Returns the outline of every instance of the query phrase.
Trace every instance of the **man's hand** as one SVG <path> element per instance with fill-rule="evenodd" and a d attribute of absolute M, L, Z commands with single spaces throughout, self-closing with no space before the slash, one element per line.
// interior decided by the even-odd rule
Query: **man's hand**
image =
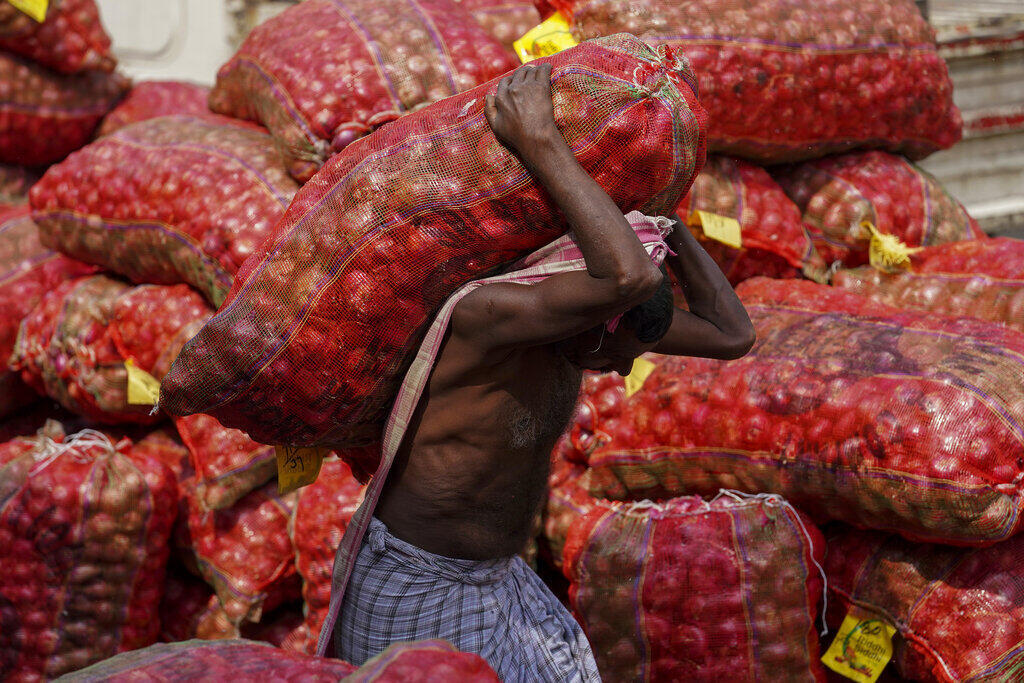
<path fill-rule="evenodd" d="M 525 65 L 500 80 L 495 94 L 488 94 L 486 100 L 485 115 L 498 140 L 526 161 L 547 143 L 555 139 L 562 140 L 555 124 L 551 92 L 551 65 L 546 63 L 538 66 Z"/>

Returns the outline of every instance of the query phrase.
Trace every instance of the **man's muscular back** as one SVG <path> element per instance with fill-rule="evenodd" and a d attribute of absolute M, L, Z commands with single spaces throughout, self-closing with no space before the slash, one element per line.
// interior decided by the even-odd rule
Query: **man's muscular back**
<path fill-rule="evenodd" d="M 511 556 L 524 549 L 546 491 L 551 449 L 570 419 L 580 387 L 581 372 L 550 346 L 525 348 L 484 356 L 460 337 L 448 335 L 396 462 L 376 513 L 394 535 L 438 555 L 477 560 Z"/>

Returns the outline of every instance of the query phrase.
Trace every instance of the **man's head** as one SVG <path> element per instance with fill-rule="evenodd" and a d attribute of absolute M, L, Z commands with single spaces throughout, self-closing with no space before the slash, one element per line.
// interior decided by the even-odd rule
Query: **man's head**
<path fill-rule="evenodd" d="M 605 325 L 598 326 L 565 341 L 561 345 L 562 352 L 570 362 L 583 369 L 604 372 L 614 371 L 624 376 L 630 373 L 634 360 L 639 356 L 653 349 L 669 330 L 673 318 L 674 302 L 667 274 L 656 293 L 649 299 L 626 312 L 620 321 L 614 333 L 609 333 Z"/>

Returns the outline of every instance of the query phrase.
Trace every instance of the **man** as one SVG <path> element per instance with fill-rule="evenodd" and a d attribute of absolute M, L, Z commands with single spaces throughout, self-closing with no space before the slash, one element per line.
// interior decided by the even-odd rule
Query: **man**
<path fill-rule="evenodd" d="M 550 451 L 571 418 L 584 369 L 628 374 L 636 357 L 647 351 L 728 359 L 744 355 L 753 344 L 754 332 L 746 312 L 723 275 L 685 228 L 677 229 L 668 240 L 676 255 L 669 262 L 684 289 L 690 312 L 674 309 L 665 273 L 655 265 L 617 206 L 579 165 L 554 124 L 549 65 L 521 68 L 501 81 L 485 110 L 496 137 L 516 154 L 563 212 L 585 259 L 587 270 L 556 274 L 534 285 L 487 284 L 467 294 L 455 307 L 444 342 L 386 484 L 348 586 L 335 635 L 336 655 L 359 665 L 394 642 L 439 637 L 487 659 L 504 681 L 599 681 L 591 650 L 578 624 L 517 555 L 525 546 L 546 493 Z M 622 316 L 613 332 L 607 322 Z"/>

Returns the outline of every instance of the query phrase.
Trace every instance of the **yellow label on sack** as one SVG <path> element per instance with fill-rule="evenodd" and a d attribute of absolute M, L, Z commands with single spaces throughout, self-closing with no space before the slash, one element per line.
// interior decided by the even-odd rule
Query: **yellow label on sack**
<path fill-rule="evenodd" d="M 552 55 L 578 44 L 571 32 L 568 21 L 561 13 L 556 13 L 529 31 L 512 45 L 523 64 L 535 59 Z"/>
<path fill-rule="evenodd" d="M 315 482 L 319 473 L 324 459 L 329 453 L 329 449 L 315 448 L 304 448 L 288 446 L 275 446 L 278 475 L 278 489 L 280 495 L 284 495 Z"/>
<path fill-rule="evenodd" d="M 893 655 L 892 639 L 897 629 L 885 621 L 854 607 L 845 618 L 836 637 L 822 658 L 822 662 L 830 669 L 858 683 L 875 683 Z"/>
<path fill-rule="evenodd" d="M 159 400 L 160 388 L 160 382 L 147 372 L 136 366 L 132 360 L 128 360 L 124 363 L 127 374 L 127 405 L 139 405 L 156 406 Z"/>
<path fill-rule="evenodd" d="M 696 210 L 690 217 L 688 225 L 702 227 L 705 236 L 709 239 L 715 240 L 739 250 L 742 246 L 741 224 L 736 219 L 704 211 Z"/>
<path fill-rule="evenodd" d="M 871 221 L 863 221 L 860 226 L 867 230 L 871 237 L 869 247 L 869 261 L 872 267 L 883 271 L 890 272 L 910 266 L 910 256 L 922 251 L 922 247 L 910 248 L 895 236 L 880 232 Z"/>
<path fill-rule="evenodd" d="M 626 397 L 630 397 L 641 389 L 648 378 L 655 369 L 656 365 L 649 361 L 642 358 L 636 358 L 630 373 L 624 380 Z"/>
<path fill-rule="evenodd" d="M 48 0 L 6 0 L 13 6 L 36 21 L 41 23 L 45 20 L 48 8 Z"/>

